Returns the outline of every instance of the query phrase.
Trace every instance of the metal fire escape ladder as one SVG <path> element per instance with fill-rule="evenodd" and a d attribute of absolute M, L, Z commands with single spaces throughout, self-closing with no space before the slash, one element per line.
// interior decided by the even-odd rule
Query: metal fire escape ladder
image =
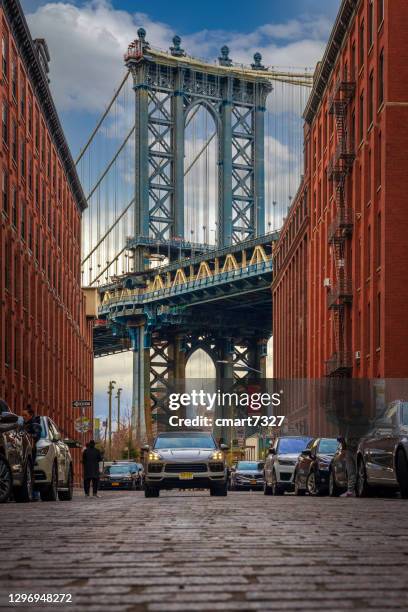
<path fill-rule="evenodd" d="M 347 109 L 355 89 L 355 80 L 345 73 L 336 83 L 331 97 L 329 101 L 329 114 L 333 115 L 336 123 L 337 145 L 328 167 L 328 179 L 334 183 L 335 199 L 335 212 L 328 231 L 328 241 L 332 248 L 335 264 L 335 281 L 328 294 L 328 307 L 332 312 L 335 351 L 326 363 L 326 376 L 347 376 L 351 374 L 352 366 L 352 360 L 345 333 L 345 309 L 352 300 L 352 284 L 351 273 L 346 257 L 346 242 L 352 234 L 353 228 L 353 215 L 352 210 L 347 201 L 345 190 L 346 178 L 352 167 L 355 158 L 354 149 L 354 143 L 350 143 L 346 132 L 347 114 Z"/>

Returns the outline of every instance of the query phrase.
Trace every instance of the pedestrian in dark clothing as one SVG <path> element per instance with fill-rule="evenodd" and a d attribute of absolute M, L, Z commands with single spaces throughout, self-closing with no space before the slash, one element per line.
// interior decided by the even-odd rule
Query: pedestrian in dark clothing
<path fill-rule="evenodd" d="M 36 445 L 41 437 L 42 430 L 40 417 L 35 415 L 35 413 L 31 405 L 27 405 L 25 409 L 23 410 L 24 426 L 25 431 L 31 436 L 32 442 L 32 464 L 34 467 L 36 459 Z M 32 498 L 33 501 L 39 501 L 40 497 L 40 492 L 34 488 Z"/>
<path fill-rule="evenodd" d="M 91 440 L 83 452 L 82 460 L 84 473 L 84 487 L 85 495 L 89 496 L 91 481 L 92 483 L 93 497 L 99 497 L 97 493 L 99 480 L 99 462 L 103 460 L 100 451 L 95 446 L 94 440 Z"/>

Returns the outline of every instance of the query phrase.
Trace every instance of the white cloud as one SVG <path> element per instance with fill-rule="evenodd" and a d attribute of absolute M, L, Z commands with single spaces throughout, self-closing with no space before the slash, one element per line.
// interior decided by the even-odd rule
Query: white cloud
<path fill-rule="evenodd" d="M 49 3 L 26 16 L 34 37 L 45 37 L 51 51 L 51 85 L 58 108 L 67 111 L 75 110 L 93 112 L 100 112 L 108 103 L 124 72 L 123 55 L 129 43 L 135 38 L 138 27 L 142 25 L 147 31 L 147 38 L 153 46 L 163 49 L 169 48 L 174 33 L 168 24 L 153 21 L 147 14 L 138 12 L 132 13 L 116 9 L 106 0 L 94 0 L 81 6 L 68 3 Z M 329 27 L 328 21 L 324 17 L 305 18 L 280 24 L 266 24 L 249 33 L 227 32 L 220 30 L 204 30 L 184 37 L 182 44 L 189 54 L 214 60 L 218 57 L 220 47 L 224 44 L 229 44 L 232 60 L 249 64 L 255 51 L 261 51 L 265 65 L 284 66 L 314 66 L 322 54 Z"/>

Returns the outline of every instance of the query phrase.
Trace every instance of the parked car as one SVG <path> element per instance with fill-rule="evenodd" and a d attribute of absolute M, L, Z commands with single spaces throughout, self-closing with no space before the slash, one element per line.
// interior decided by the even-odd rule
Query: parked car
<path fill-rule="evenodd" d="M 346 441 L 342 438 L 338 438 L 338 446 L 329 466 L 329 496 L 338 496 L 346 491 L 348 486 L 348 477 L 346 463 Z"/>
<path fill-rule="evenodd" d="M 250 490 L 263 489 L 264 478 L 263 473 L 264 465 L 264 461 L 238 461 L 235 465 L 231 467 L 230 474 L 230 490 L 236 490 L 243 489 Z"/>
<path fill-rule="evenodd" d="M 54 501 L 58 498 L 62 501 L 68 501 L 72 499 L 73 495 L 73 463 L 68 444 L 63 439 L 55 423 L 48 417 L 40 416 L 41 428 L 41 437 L 36 446 L 36 461 L 34 467 L 34 473 L 35 485 L 40 492 L 41 499 L 44 501 Z"/>
<path fill-rule="evenodd" d="M 32 499 L 33 477 L 32 452 L 31 437 L 25 432 L 19 422 L 19 417 L 15 414 L 8 411 L 5 406 L 0 407 L 0 503 L 4 503 L 8 501 L 12 494 L 16 502 L 28 502 Z"/>
<path fill-rule="evenodd" d="M 161 489 L 176 489 L 206 488 L 210 490 L 210 494 L 216 496 L 227 496 L 227 467 L 223 451 L 229 448 L 223 444 L 218 447 L 211 433 L 191 431 L 167 432 L 158 434 L 151 449 L 147 444 L 143 449 L 148 452 L 145 468 L 145 497 L 158 497 Z"/>
<path fill-rule="evenodd" d="M 376 421 L 371 432 L 360 441 L 357 453 L 357 477 L 356 494 L 361 497 L 369 495 L 374 489 L 379 487 L 394 490 L 399 489 L 403 498 L 408 498 L 408 401 L 395 401 L 390 404 L 382 418 Z"/>
<path fill-rule="evenodd" d="M 294 483 L 293 478 L 295 467 L 299 454 L 304 450 L 311 439 L 310 436 L 282 436 L 275 439 L 273 446 L 269 449 L 269 453 L 265 462 L 264 473 L 264 495 L 280 495 L 294 490 Z"/>
<path fill-rule="evenodd" d="M 113 462 L 110 466 L 106 467 L 100 479 L 99 484 L 100 490 L 115 489 L 123 489 L 132 490 L 141 489 L 143 484 L 141 472 L 138 464 L 133 462 Z"/>
<path fill-rule="evenodd" d="M 317 438 L 311 440 L 299 456 L 295 467 L 294 478 L 294 487 L 295 495 L 303 495 L 307 492 L 311 495 L 318 495 L 327 494 L 329 489 L 329 480 L 330 466 L 334 455 L 339 445 L 338 439 L 333 438 Z"/>

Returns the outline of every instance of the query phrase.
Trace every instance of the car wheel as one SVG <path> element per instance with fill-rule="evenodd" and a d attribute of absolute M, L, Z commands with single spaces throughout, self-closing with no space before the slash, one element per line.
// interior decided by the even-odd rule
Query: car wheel
<path fill-rule="evenodd" d="M 22 486 L 14 489 L 14 498 L 16 502 L 21 503 L 26 503 L 31 501 L 33 492 L 33 472 L 31 463 L 27 460 L 26 467 Z"/>
<path fill-rule="evenodd" d="M 364 461 L 361 456 L 358 461 L 357 472 L 356 493 L 358 497 L 365 497 L 369 496 L 370 492 L 370 488 L 368 484 L 367 479 L 366 471 Z"/>
<path fill-rule="evenodd" d="M 264 495 L 272 495 L 272 488 L 267 482 L 266 477 L 264 480 L 263 487 L 263 491 Z"/>
<path fill-rule="evenodd" d="M 70 466 L 68 474 L 67 485 L 67 491 L 59 491 L 58 493 L 58 497 L 60 501 L 68 501 L 72 500 L 73 496 L 73 475 L 72 466 Z"/>
<path fill-rule="evenodd" d="M 317 486 L 316 479 L 316 475 L 314 471 L 312 470 L 309 474 L 306 481 L 306 486 L 307 490 L 310 495 L 319 495 L 319 490 Z"/>
<path fill-rule="evenodd" d="M 397 453 L 397 460 L 396 464 L 397 470 L 397 479 L 400 489 L 401 497 L 408 500 L 408 463 L 407 458 L 403 449 L 399 449 Z"/>
<path fill-rule="evenodd" d="M 153 487 L 145 485 L 144 494 L 145 492 L 145 498 L 148 498 L 159 497 L 160 491 L 161 490 L 157 487 Z"/>
<path fill-rule="evenodd" d="M 335 497 L 339 496 L 340 492 L 340 490 L 336 482 L 333 470 L 330 471 L 329 480 L 329 495 L 333 497 Z"/>
<path fill-rule="evenodd" d="M 12 476 L 10 468 L 5 458 L 0 456 L 0 503 L 4 503 L 7 502 L 10 496 L 12 488 Z"/>
<path fill-rule="evenodd" d="M 57 469 L 55 463 L 52 469 L 51 482 L 49 487 L 45 491 L 41 491 L 41 501 L 56 501 L 58 497 L 58 482 Z"/>
<path fill-rule="evenodd" d="M 220 486 L 219 484 L 210 486 L 210 495 L 213 496 L 227 496 L 228 491 L 227 486 L 227 482 Z"/>
<path fill-rule="evenodd" d="M 306 492 L 305 489 L 300 488 L 297 476 L 295 473 L 294 482 L 294 494 L 297 496 L 304 496 Z"/>
<path fill-rule="evenodd" d="M 272 476 L 272 495 L 283 495 L 284 493 L 283 489 L 281 488 L 277 482 L 276 474 L 275 471 L 273 471 Z"/>

